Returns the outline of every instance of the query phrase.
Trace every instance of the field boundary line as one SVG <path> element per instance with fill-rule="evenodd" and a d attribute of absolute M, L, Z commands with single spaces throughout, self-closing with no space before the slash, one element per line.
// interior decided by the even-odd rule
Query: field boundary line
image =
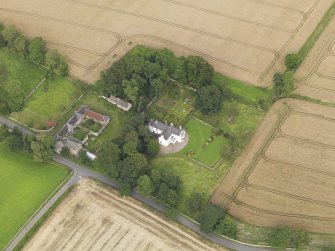
<path fill-rule="evenodd" d="M 216 11 L 208 9 L 202 7 L 189 4 L 173 0 L 162 0 L 162 1 L 190 8 L 195 9 L 202 12 L 206 12 L 215 15 L 220 16 L 240 22 L 251 24 L 258 26 L 259 26 L 270 29 L 281 31 L 285 32 L 290 33 L 294 32 L 295 29 L 286 29 L 270 25 L 259 22 L 254 21 L 242 18 L 236 17 L 232 15 L 226 14 Z M 304 17 L 305 13 L 296 11 L 297 12 L 303 17 Z"/>
<path fill-rule="evenodd" d="M 24 101 L 25 103 L 36 91 L 45 81 L 47 79 L 43 78 L 33 89 L 25 98 Z"/>
<path fill-rule="evenodd" d="M 10 240 L 4 248 L 4 250 L 6 250 L 8 246 L 18 235 L 29 223 L 35 216 L 54 196 L 72 177 L 74 173 L 74 171 L 64 166 L 57 163 L 57 165 L 64 167 L 68 170 L 71 170 L 67 176 L 52 192 L 46 199 L 36 210 L 22 226 L 15 234 Z"/>

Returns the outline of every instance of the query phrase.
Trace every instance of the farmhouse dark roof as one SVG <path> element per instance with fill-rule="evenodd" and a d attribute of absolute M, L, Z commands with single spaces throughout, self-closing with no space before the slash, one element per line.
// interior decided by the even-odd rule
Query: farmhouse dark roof
<path fill-rule="evenodd" d="M 57 136 L 59 137 L 63 137 L 69 132 L 67 124 L 65 124 L 62 129 L 58 132 Z"/>
<path fill-rule="evenodd" d="M 183 130 L 178 128 L 177 128 L 171 124 L 163 123 L 159 121 L 153 120 L 152 119 L 148 125 L 159 130 L 163 132 L 163 135 L 165 139 L 168 139 L 172 134 L 175 135 L 180 136 Z"/>
<path fill-rule="evenodd" d="M 80 117 L 81 116 L 77 113 L 75 113 L 70 119 L 68 122 L 68 124 L 73 125 L 74 125 L 79 121 Z"/>
<path fill-rule="evenodd" d="M 112 95 L 108 98 L 108 101 L 112 103 L 125 109 L 126 110 L 130 109 L 131 105 L 131 104 L 119 98 Z"/>

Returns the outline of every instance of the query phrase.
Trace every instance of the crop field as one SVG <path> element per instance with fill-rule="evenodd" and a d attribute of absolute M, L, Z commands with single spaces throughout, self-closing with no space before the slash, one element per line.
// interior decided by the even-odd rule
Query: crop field
<path fill-rule="evenodd" d="M 307 39 L 333 1 L 329 0 L 268 0 L 264 1 L 248 0 L 214 0 L 208 1 L 194 0 L 141 0 L 135 1 L 113 0 L 52 0 L 48 1 L 40 0 L 25 1 L 21 0 L 1 1 L 1 21 L 7 24 L 13 24 L 30 36 L 43 36 L 47 41 L 48 47 L 58 49 L 68 57 L 71 63 L 71 74 L 89 82 L 97 81 L 100 71 L 105 69 L 132 47 L 139 44 L 160 48 L 167 47 L 171 49 L 178 55 L 185 55 L 196 54 L 204 57 L 213 64 L 216 70 L 222 73 L 256 85 L 266 85 L 272 77 L 274 72 L 274 66 L 283 69 L 283 58 L 289 52 L 298 50 Z"/>
<path fill-rule="evenodd" d="M 168 222 L 155 214 L 144 208 L 132 199 L 125 199 L 120 197 L 110 190 L 97 185 L 93 181 L 87 180 L 82 180 L 79 184 L 62 203 L 58 206 L 50 217 L 23 250 L 83 250 L 153 250 L 223 250 L 223 248 L 210 246 L 191 234 L 183 231 L 173 224 Z"/>
<path fill-rule="evenodd" d="M 3 143 L 0 143 L 0 201 L 0 250 L 2 250 L 5 246 L 16 233 L 48 197 L 60 184 L 68 175 L 67 169 L 56 165 L 45 163 L 40 163 L 34 162 L 30 156 L 22 153 L 12 152 L 8 150 Z"/>
<path fill-rule="evenodd" d="M 335 77 L 335 21 L 334 17 L 330 23 L 324 31 L 319 38 L 317 42 L 300 67 L 296 73 L 295 77 L 298 83 L 297 93 L 317 99 L 330 102 L 334 102 L 335 96 L 335 87 L 334 83 Z"/>
<path fill-rule="evenodd" d="M 283 225 L 301 228 L 311 232 L 334 233 L 335 229 L 334 209 L 335 205 L 334 189 L 335 175 L 335 108 L 323 106 L 302 101 L 284 100 L 276 103 L 262 123 L 248 147 L 231 168 L 211 198 L 211 202 L 227 208 L 232 215 L 249 223 L 269 227 L 275 227 Z"/>

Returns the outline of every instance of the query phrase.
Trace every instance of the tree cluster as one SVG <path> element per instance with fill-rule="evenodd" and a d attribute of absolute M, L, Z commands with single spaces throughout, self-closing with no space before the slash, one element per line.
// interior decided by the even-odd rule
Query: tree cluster
<path fill-rule="evenodd" d="M 24 151 L 28 153 L 33 155 L 34 160 L 40 162 L 47 161 L 52 159 L 53 153 L 53 145 L 54 145 L 52 137 L 50 135 L 41 133 L 35 136 L 22 134 L 17 128 L 9 131 L 6 127 L 2 126 L 0 128 L 0 142 L 5 142 L 5 143 L 10 151 Z"/>
<path fill-rule="evenodd" d="M 200 221 L 200 226 L 201 230 L 207 233 L 215 232 L 222 235 L 226 236 L 230 238 L 237 239 L 238 230 L 237 223 L 221 208 L 217 206 L 208 204 L 204 209 L 201 216 Z"/>
<path fill-rule="evenodd" d="M 9 26 L 5 27 L 0 23 L 0 47 L 6 47 L 10 49 L 15 51 L 26 58 L 39 64 L 44 65 L 44 64 L 51 70 L 63 76 L 68 76 L 68 66 L 65 57 L 56 50 L 47 50 L 45 41 L 40 37 L 35 37 L 30 40 L 27 38 L 13 26 Z"/>
<path fill-rule="evenodd" d="M 291 93 L 294 89 L 294 84 L 293 73 L 290 71 L 286 71 L 284 74 L 280 73 L 276 73 L 274 76 L 273 80 L 274 84 L 274 94 L 276 98 L 285 97 L 286 97 L 291 94 Z"/>
<path fill-rule="evenodd" d="M 274 230 L 271 235 L 269 241 L 270 245 L 277 247 L 283 248 L 292 247 L 297 248 L 295 249 L 300 250 L 307 246 L 310 242 L 310 239 L 308 233 L 304 232 L 305 231 L 299 229 L 295 230 L 293 230 L 288 227 L 279 227 Z"/>
<path fill-rule="evenodd" d="M 200 90 L 203 87 L 211 84 L 214 71 L 213 67 L 206 61 L 202 58 L 198 56 L 181 57 L 177 58 L 170 50 L 166 49 L 157 50 L 145 48 L 148 52 L 143 54 L 130 52 L 104 72 L 102 72 L 100 78 L 97 83 L 97 87 L 100 94 L 108 96 L 112 94 L 133 103 L 138 106 L 142 101 L 142 108 L 155 96 L 159 96 L 162 88 L 168 79 L 172 79 Z M 213 101 L 203 109 L 206 112 L 210 111 L 215 112 L 220 105 L 218 99 L 222 98 L 219 89 L 214 87 L 200 91 L 198 96 L 207 95 L 198 102 L 200 107 L 213 97 Z"/>
<path fill-rule="evenodd" d="M 65 57 L 61 55 L 58 51 L 54 50 L 49 51 L 46 49 L 45 42 L 41 37 L 35 37 L 30 40 L 25 37 L 13 26 L 3 26 L 0 22 L 0 48 L 5 47 L 14 51 L 21 55 L 27 59 L 42 65 L 46 64 L 50 71 L 51 70 L 63 76 L 68 75 L 68 66 Z M 23 110 L 26 94 L 22 88 L 22 84 L 19 79 L 12 78 L 5 81 L 0 86 L 0 112 L 6 114 Z"/>

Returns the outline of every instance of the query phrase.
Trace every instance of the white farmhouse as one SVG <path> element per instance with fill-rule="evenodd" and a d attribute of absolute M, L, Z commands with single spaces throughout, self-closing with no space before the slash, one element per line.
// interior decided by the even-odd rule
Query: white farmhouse
<path fill-rule="evenodd" d="M 156 120 L 151 120 L 149 124 L 149 130 L 154 133 L 160 136 L 159 137 L 158 139 L 160 144 L 164 146 L 168 146 L 171 144 L 180 143 L 184 141 L 186 135 L 185 130 L 184 131 L 181 127 L 179 128 L 175 127 L 172 123 L 170 124 L 160 122 Z"/>

